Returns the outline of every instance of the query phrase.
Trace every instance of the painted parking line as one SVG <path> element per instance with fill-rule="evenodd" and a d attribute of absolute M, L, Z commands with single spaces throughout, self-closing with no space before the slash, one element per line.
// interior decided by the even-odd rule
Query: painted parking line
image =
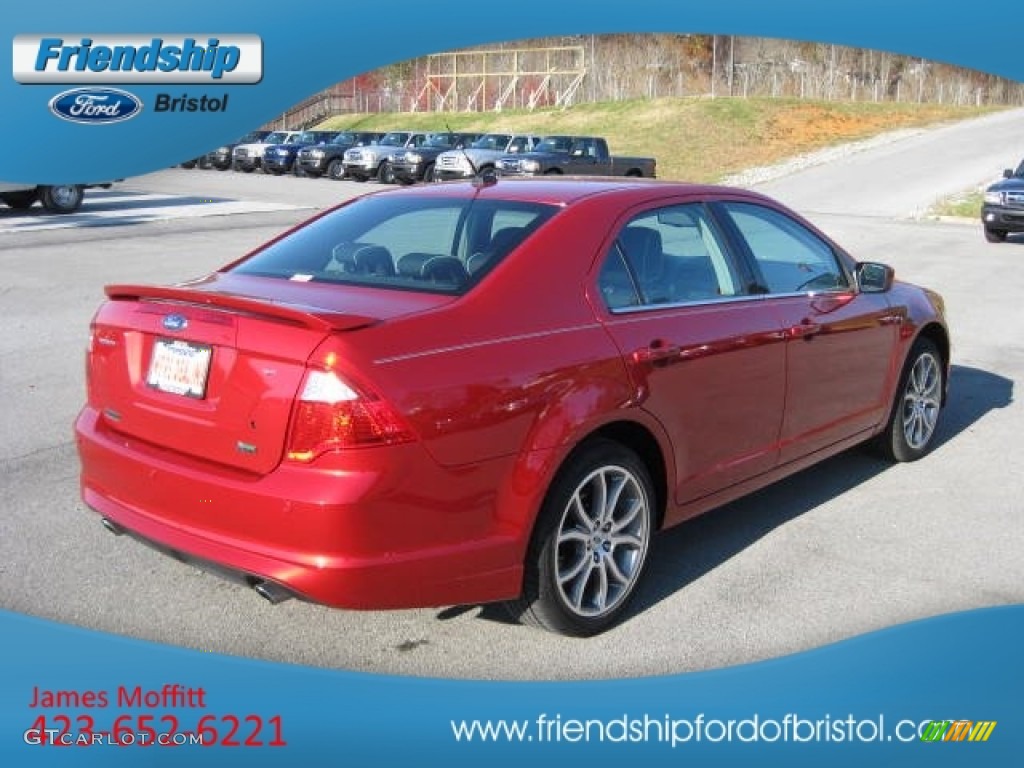
<path fill-rule="evenodd" d="M 113 189 L 107 190 L 90 189 L 86 191 L 85 199 L 81 209 L 73 214 L 51 214 L 36 205 L 27 210 L 16 210 L 0 205 L 0 233 L 26 232 L 66 228 L 126 225 L 163 220 L 293 210 L 311 207 L 292 204 L 237 200 L 229 198 L 154 194 Z"/>

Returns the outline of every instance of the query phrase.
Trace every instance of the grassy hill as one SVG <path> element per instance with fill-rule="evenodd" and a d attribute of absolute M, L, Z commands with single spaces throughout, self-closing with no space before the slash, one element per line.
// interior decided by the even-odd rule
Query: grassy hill
<path fill-rule="evenodd" d="M 764 165 L 819 148 L 868 137 L 886 131 L 975 117 L 994 109 L 910 103 L 851 103 L 776 99 L 692 98 L 666 98 L 587 104 L 566 109 L 510 110 L 499 113 L 398 113 L 345 115 L 331 118 L 317 127 L 325 129 L 402 130 L 445 130 L 500 131 L 528 131 L 542 134 L 571 133 L 605 135 L 614 154 L 654 156 L 658 162 L 658 176 L 667 179 L 712 182 L 747 168 Z"/>

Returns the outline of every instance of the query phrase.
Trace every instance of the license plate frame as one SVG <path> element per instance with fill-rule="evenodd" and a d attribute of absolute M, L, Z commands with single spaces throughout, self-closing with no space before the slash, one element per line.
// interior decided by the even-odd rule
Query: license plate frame
<path fill-rule="evenodd" d="M 205 399 L 212 360 L 213 346 L 179 339 L 160 338 L 154 341 L 145 381 L 148 386 L 160 392 L 200 400 Z"/>

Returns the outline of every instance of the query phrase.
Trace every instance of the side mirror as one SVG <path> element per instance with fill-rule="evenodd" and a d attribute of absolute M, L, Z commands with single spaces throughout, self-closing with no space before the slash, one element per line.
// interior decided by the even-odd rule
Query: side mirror
<path fill-rule="evenodd" d="M 1003 174 L 1003 178 L 1012 178 L 1014 174 L 1012 169 L 1004 169 Z"/>
<path fill-rule="evenodd" d="M 863 262 L 857 264 L 855 272 L 859 288 L 863 293 L 883 293 L 889 291 L 894 281 L 894 271 L 889 265 L 873 262 Z"/>

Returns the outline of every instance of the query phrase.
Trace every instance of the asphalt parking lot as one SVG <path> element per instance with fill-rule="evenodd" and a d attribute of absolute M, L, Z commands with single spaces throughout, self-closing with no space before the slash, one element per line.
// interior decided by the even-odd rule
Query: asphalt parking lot
<path fill-rule="evenodd" d="M 0 607 L 85 627 L 212 652 L 352 670 L 464 678 L 570 679 L 644 676 L 719 667 L 778 656 L 935 614 L 1024 601 L 1024 475 L 1020 466 L 1024 413 L 1016 389 L 1024 379 L 1024 314 L 1020 310 L 1024 237 L 997 245 L 985 243 L 978 223 L 937 221 L 913 217 L 940 191 L 963 189 L 1020 161 L 1024 114 L 1018 111 L 976 126 L 940 131 L 767 184 L 763 189 L 800 209 L 860 258 L 891 262 L 898 276 L 937 289 L 946 298 L 955 346 L 950 398 L 934 453 L 919 463 L 891 466 L 862 451 L 852 451 L 657 537 L 646 581 L 626 621 L 605 635 L 588 640 L 567 639 L 509 623 L 496 607 L 464 606 L 393 612 L 344 612 L 295 601 L 272 607 L 252 592 L 106 532 L 79 500 L 71 424 L 84 398 L 83 359 L 88 323 L 107 282 L 173 282 L 205 273 L 333 202 L 374 189 L 377 185 L 168 168 L 89 195 L 81 213 L 65 218 L 0 209 L 0 389 L 4 394 L 0 450 Z M 940 151 L 942 176 L 919 158 Z"/>

